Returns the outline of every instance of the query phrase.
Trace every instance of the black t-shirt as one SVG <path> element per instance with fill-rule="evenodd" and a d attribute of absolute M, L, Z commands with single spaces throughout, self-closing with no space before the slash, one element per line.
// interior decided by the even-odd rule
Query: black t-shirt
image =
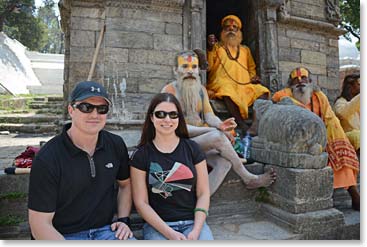
<path fill-rule="evenodd" d="M 99 134 L 95 152 L 93 156 L 91 157 L 73 144 L 66 132 L 71 125 L 69 124 L 64 127 L 63 132 L 46 143 L 36 156 L 33 162 L 30 177 L 28 207 L 33 210 L 41 212 L 55 212 L 53 223 L 54 227 L 62 234 L 73 233 L 110 224 L 113 217 L 117 210 L 116 185 L 116 180 L 124 180 L 129 178 L 128 155 L 126 145 L 121 137 L 103 130 Z M 92 177 L 92 172 L 93 162 L 95 169 L 95 177 Z"/>
<path fill-rule="evenodd" d="M 200 149 L 197 143 L 191 140 L 182 138 L 175 150 L 171 153 L 162 153 L 151 143 L 146 144 L 138 149 L 133 156 L 130 165 L 147 173 L 146 180 L 149 202 L 150 205 L 164 221 L 194 220 L 194 209 L 196 205 L 196 180 L 197 176 L 196 172 L 195 165 L 199 163 L 205 159 L 205 155 Z"/>

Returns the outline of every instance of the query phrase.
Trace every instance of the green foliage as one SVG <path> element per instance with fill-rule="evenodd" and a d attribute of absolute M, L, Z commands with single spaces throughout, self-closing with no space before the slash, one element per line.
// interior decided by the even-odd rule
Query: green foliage
<path fill-rule="evenodd" d="M 5 199 L 9 199 L 7 200 L 15 199 L 26 198 L 27 196 L 27 194 L 22 192 L 11 192 L 9 193 L 0 195 L 0 200 Z"/>
<path fill-rule="evenodd" d="M 43 24 L 41 20 L 35 16 L 34 17 L 35 11 L 34 0 L 4 0 L 6 1 L 1 1 L 0 10 L 2 16 L 4 27 L 3 25 L 3 30 L 10 38 L 16 39 L 31 50 L 37 50 L 44 46 L 46 42 L 47 36 L 47 28 L 45 24 Z M 10 10 L 9 6 L 14 6 L 14 4 L 19 4 L 16 6 L 20 6 L 16 12 Z"/>
<path fill-rule="evenodd" d="M 268 203 L 270 202 L 269 195 L 269 194 L 266 188 L 265 187 L 261 187 L 257 189 L 257 193 L 255 197 L 255 201 L 260 202 Z"/>
<path fill-rule="evenodd" d="M 44 0 L 44 6 L 40 7 L 37 14 L 35 6 L 34 0 L 0 0 L 0 31 L 3 30 L 9 37 L 17 40 L 30 49 L 42 52 L 55 53 L 63 53 L 64 48 L 63 45 L 63 34 L 59 22 L 58 17 L 55 12 L 55 4 L 54 0 Z M 19 6 L 15 8 L 18 11 L 14 11 L 14 6 Z"/>
<path fill-rule="evenodd" d="M 22 217 L 11 215 L 7 215 L 5 216 L 1 216 L 0 219 L 0 226 L 7 226 L 18 225 L 20 223 L 25 221 L 25 219 L 20 218 Z"/>
<path fill-rule="evenodd" d="M 44 0 L 44 6 L 40 7 L 38 11 L 38 16 L 43 22 L 47 27 L 48 32 L 47 35 L 47 41 L 44 45 L 40 50 L 41 52 L 54 53 L 63 53 L 64 45 L 63 39 L 63 35 L 58 18 L 58 17 L 55 12 L 56 3 L 52 0 Z"/>
<path fill-rule="evenodd" d="M 339 4 L 341 16 L 341 20 L 340 25 L 348 31 L 344 36 L 347 40 L 351 41 L 351 35 L 357 38 L 359 40 L 356 44 L 357 48 L 360 49 L 360 1 L 358 0 L 339 0 Z"/>

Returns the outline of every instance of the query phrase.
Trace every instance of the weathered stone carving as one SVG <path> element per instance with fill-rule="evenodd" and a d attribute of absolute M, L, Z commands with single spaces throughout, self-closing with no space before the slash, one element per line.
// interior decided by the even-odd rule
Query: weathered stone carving
<path fill-rule="evenodd" d="M 257 113 L 257 118 L 259 119 L 258 136 L 253 139 L 253 148 L 251 154 L 255 160 L 265 163 L 277 165 L 285 167 L 300 168 L 322 168 L 326 166 L 327 162 L 327 155 L 324 151 L 326 144 L 326 130 L 323 122 L 318 116 L 307 110 L 294 105 L 290 99 L 285 99 L 278 104 L 274 104 L 270 101 L 258 100 L 254 103 L 254 108 Z"/>
<path fill-rule="evenodd" d="M 169 12 L 173 12 L 182 11 L 181 7 L 182 8 L 185 2 L 185 0 L 136 0 L 132 1 L 128 0 L 111 0 L 106 2 L 106 5 L 110 7 L 120 7 L 130 9 L 139 9 L 155 11 Z"/>
<path fill-rule="evenodd" d="M 338 0 L 325 0 L 325 6 L 326 18 L 336 26 L 337 26 L 340 20 L 340 11 L 338 3 Z"/>

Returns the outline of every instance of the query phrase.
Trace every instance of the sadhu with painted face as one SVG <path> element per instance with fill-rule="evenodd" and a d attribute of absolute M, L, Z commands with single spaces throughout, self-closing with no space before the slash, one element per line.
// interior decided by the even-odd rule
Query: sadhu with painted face
<path fill-rule="evenodd" d="M 233 137 L 229 131 L 233 130 L 237 125 L 232 117 L 222 121 L 215 115 L 210 105 L 208 95 L 204 86 L 202 86 L 199 74 L 199 60 L 197 54 L 192 51 L 182 51 L 176 55 L 174 72 L 176 76 L 176 81 L 168 84 L 162 89 L 162 92 L 170 93 L 176 96 L 182 107 L 189 135 L 192 140 L 199 144 L 200 148 L 206 153 L 208 164 L 213 168 L 209 175 L 209 183 L 211 196 L 218 189 L 231 168 L 238 174 L 248 189 L 252 189 L 269 186 L 276 180 L 276 174 L 272 169 L 263 174 L 257 175 L 250 173 L 243 165 L 240 159 L 232 146 Z"/>
<path fill-rule="evenodd" d="M 208 78 L 207 87 L 210 98 L 215 98 L 222 99 L 230 113 L 235 119 L 241 132 L 249 131 L 250 135 L 256 135 L 257 130 L 256 121 L 253 121 L 252 127 L 247 126 L 244 120 L 248 119 L 248 107 L 252 105 L 257 98 L 269 99 L 270 91 L 265 87 L 260 84 L 260 79 L 256 74 L 256 66 L 250 50 L 247 46 L 241 45 L 242 39 L 242 34 L 241 30 L 242 26 L 241 20 L 236 15 L 228 15 L 222 19 L 221 23 L 222 27 L 220 42 L 218 42 L 213 34 L 208 36 L 208 47 L 207 51 L 209 68 L 208 69 L 209 74 Z M 255 116 L 252 117 L 255 120 Z"/>
<path fill-rule="evenodd" d="M 359 162 L 355 151 L 347 137 L 338 119 L 330 106 L 327 96 L 318 89 L 311 79 L 309 70 L 303 67 L 294 69 L 290 74 L 288 81 L 288 87 L 275 93 L 272 98 L 273 102 L 279 102 L 285 97 L 289 97 L 297 105 L 312 111 L 322 119 L 325 125 L 327 132 L 327 141 L 326 150 L 328 154 L 328 165 L 333 168 L 334 178 L 334 189 L 339 188 L 343 188 L 347 189 L 352 199 L 352 206 L 354 209 L 359 211 L 360 205 L 360 196 L 357 187 L 357 177 L 359 169 Z"/>

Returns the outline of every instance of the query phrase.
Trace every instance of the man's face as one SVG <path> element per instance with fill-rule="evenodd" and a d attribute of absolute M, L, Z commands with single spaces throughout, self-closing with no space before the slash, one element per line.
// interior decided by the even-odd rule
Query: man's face
<path fill-rule="evenodd" d="M 183 56 L 179 56 L 178 58 L 178 62 L 177 75 L 179 80 L 183 82 L 188 81 L 196 81 L 199 77 L 199 62 L 197 57 L 195 56 L 189 55 L 185 55 Z"/>
<path fill-rule="evenodd" d="M 225 21 L 223 25 L 223 30 L 224 32 L 227 37 L 235 37 L 237 32 L 239 31 L 239 27 L 237 23 L 232 19 L 229 19 Z"/>
<path fill-rule="evenodd" d="M 107 114 L 102 114 L 98 113 L 95 107 L 92 112 L 88 113 L 82 112 L 79 108 L 75 107 L 69 105 L 68 110 L 70 115 L 72 119 L 72 127 L 77 128 L 81 132 L 85 134 L 92 135 L 98 134 L 99 131 L 103 129 L 106 123 Z M 91 104 L 95 106 L 108 105 L 108 103 L 101 97 L 92 97 L 81 101 L 75 102 L 74 106 L 82 103 L 87 103 Z"/>
<path fill-rule="evenodd" d="M 300 78 L 295 77 L 297 78 L 292 79 L 292 83 L 291 86 L 292 90 L 300 93 L 304 93 L 306 89 L 312 87 L 312 84 L 307 76 L 303 76 Z"/>

